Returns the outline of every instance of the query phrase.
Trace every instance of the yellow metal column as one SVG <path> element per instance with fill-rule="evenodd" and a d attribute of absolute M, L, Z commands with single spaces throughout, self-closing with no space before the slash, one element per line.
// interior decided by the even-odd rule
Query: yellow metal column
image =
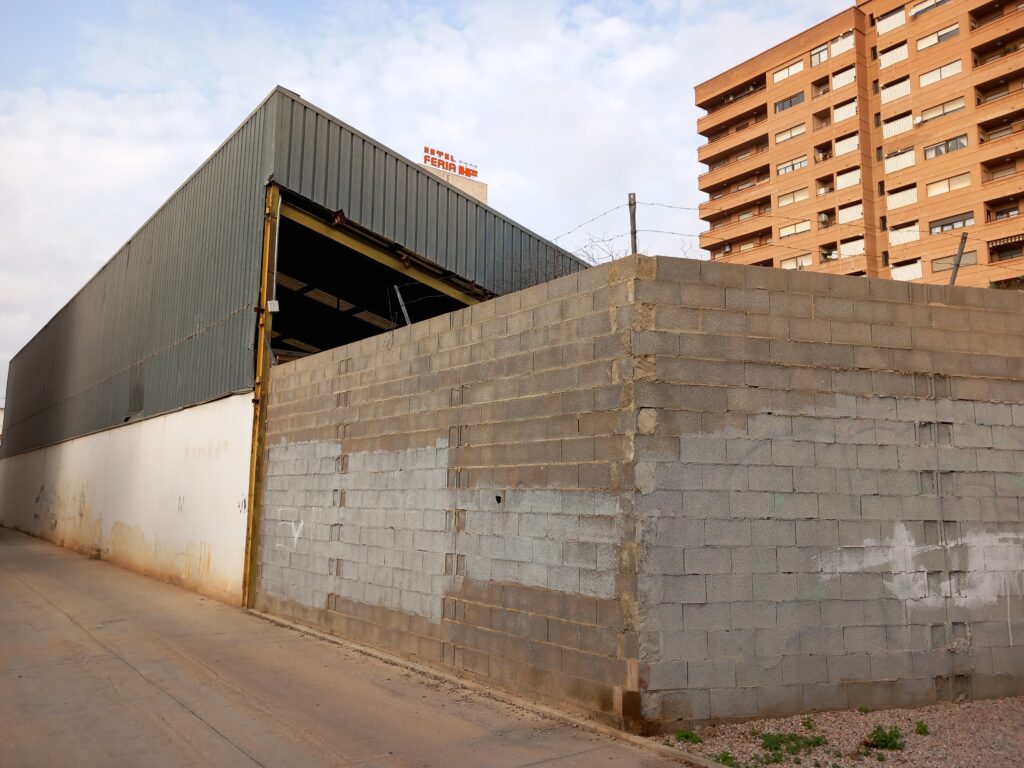
<path fill-rule="evenodd" d="M 270 360 L 269 348 L 272 316 L 268 311 L 268 304 L 271 288 L 271 264 L 276 262 L 277 234 L 281 204 L 279 188 L 274 184 L 269 184 L 266 190 L 259 304 L 256 309 L 257 321 L 255 369 L 253 401 L 254 405 L 247 523 L 243 585 L 243 605 L 250 608 L 254 606 L 257 564 L 257 540 L 260 521 L 260 498 L 262 485 L 263 457 L 266 423 L 266 403 L 269 382 Z"/>

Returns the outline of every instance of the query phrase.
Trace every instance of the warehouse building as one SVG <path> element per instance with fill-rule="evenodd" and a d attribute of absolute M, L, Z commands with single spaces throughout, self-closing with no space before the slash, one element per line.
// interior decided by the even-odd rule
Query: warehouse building
<path fill-rule="evenodd" d="M 584 263 L 285 89 L 278 87 L 100 270 L 11 361 L 0 459 L 0 522 L 230 602 L 244 600 L 248 545 L 258 490 L 257 460 L 262 443 L 263 387 L 271 367 L 583 269 Z"/>

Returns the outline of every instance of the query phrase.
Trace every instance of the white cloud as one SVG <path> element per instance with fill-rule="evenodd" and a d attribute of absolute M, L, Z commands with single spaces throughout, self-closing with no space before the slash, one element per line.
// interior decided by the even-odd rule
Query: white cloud
<path fill-rule="evenodd" d="M 564 6 L 549 2 L 480 2 L 432 11 L 421 6 L 341 5 L 296 21 L 274 20 L 235 4 L 211 18 L 153 2 L 141 5 L 113 23 L 90 22 L 70 44 L 79 67 L 56 86 L 0 90 L 0 150 L 3 154 L 0 283 L 6 288 L 0 310 L 0 392 L 6 375 L 6 362 L 144 221 L 277 82 L 396 150 L 414 157 L 425 142 L 447 147 L 478 164 L 495 208 L 550 238 L 621 202 L 634 190 L 641 201 L 695 207 L 698 201 L 693 85 L 848 5 L 840 0 L 788 0 L 771 12 L 738 4 L 658 0 L 649 4 L 599 3 Z M 640 227 L 695 234 L 704 228 L 693 212 L 641 206 Z M 561 244 L 574 249 L 592 238 L 619 236 L 629 228 L 623 209 L 568 236 Z M 641 233 L 642 251 L 698 255 L 694 239 Z M 624 247 L 628 239 L 618 238 L 610 247 Z"/>

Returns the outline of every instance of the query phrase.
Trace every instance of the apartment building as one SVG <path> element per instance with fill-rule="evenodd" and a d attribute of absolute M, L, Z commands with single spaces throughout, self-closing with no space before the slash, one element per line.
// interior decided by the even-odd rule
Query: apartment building
<path fill-rule="evenodd" d="M 1024 284 L 1024 218 L 1020 217 L 1024 183 L 1024 3 L 965 0 L 862 0 L 848 9 L 696 87 L 696 105 L 707 112 L 698 121 L 698 132 L 707 139 L 697 156 L 708 168 L 699 178 L 699 188 L 709 195 L 699 214 L 710 226 L 700 241 L 713 260 L 935 283 L 947 283 L 962 233 L 968 234 L 957 285 L 1020 287 Z"/>

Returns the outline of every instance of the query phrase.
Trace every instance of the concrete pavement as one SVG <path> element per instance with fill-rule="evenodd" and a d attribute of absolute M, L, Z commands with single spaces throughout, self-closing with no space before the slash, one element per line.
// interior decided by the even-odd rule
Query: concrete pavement
<path fill-rule="evenodd" d="M 11 531 L 0 529 L 0 720 L 5 736 L 0 741 L 0 766 L 367 766 L 474 766 L 638 766 L 647 767 L 679 765 L 624 744 L 369 657 L 354 650 L 280 627 L 222 604 Z"/>

